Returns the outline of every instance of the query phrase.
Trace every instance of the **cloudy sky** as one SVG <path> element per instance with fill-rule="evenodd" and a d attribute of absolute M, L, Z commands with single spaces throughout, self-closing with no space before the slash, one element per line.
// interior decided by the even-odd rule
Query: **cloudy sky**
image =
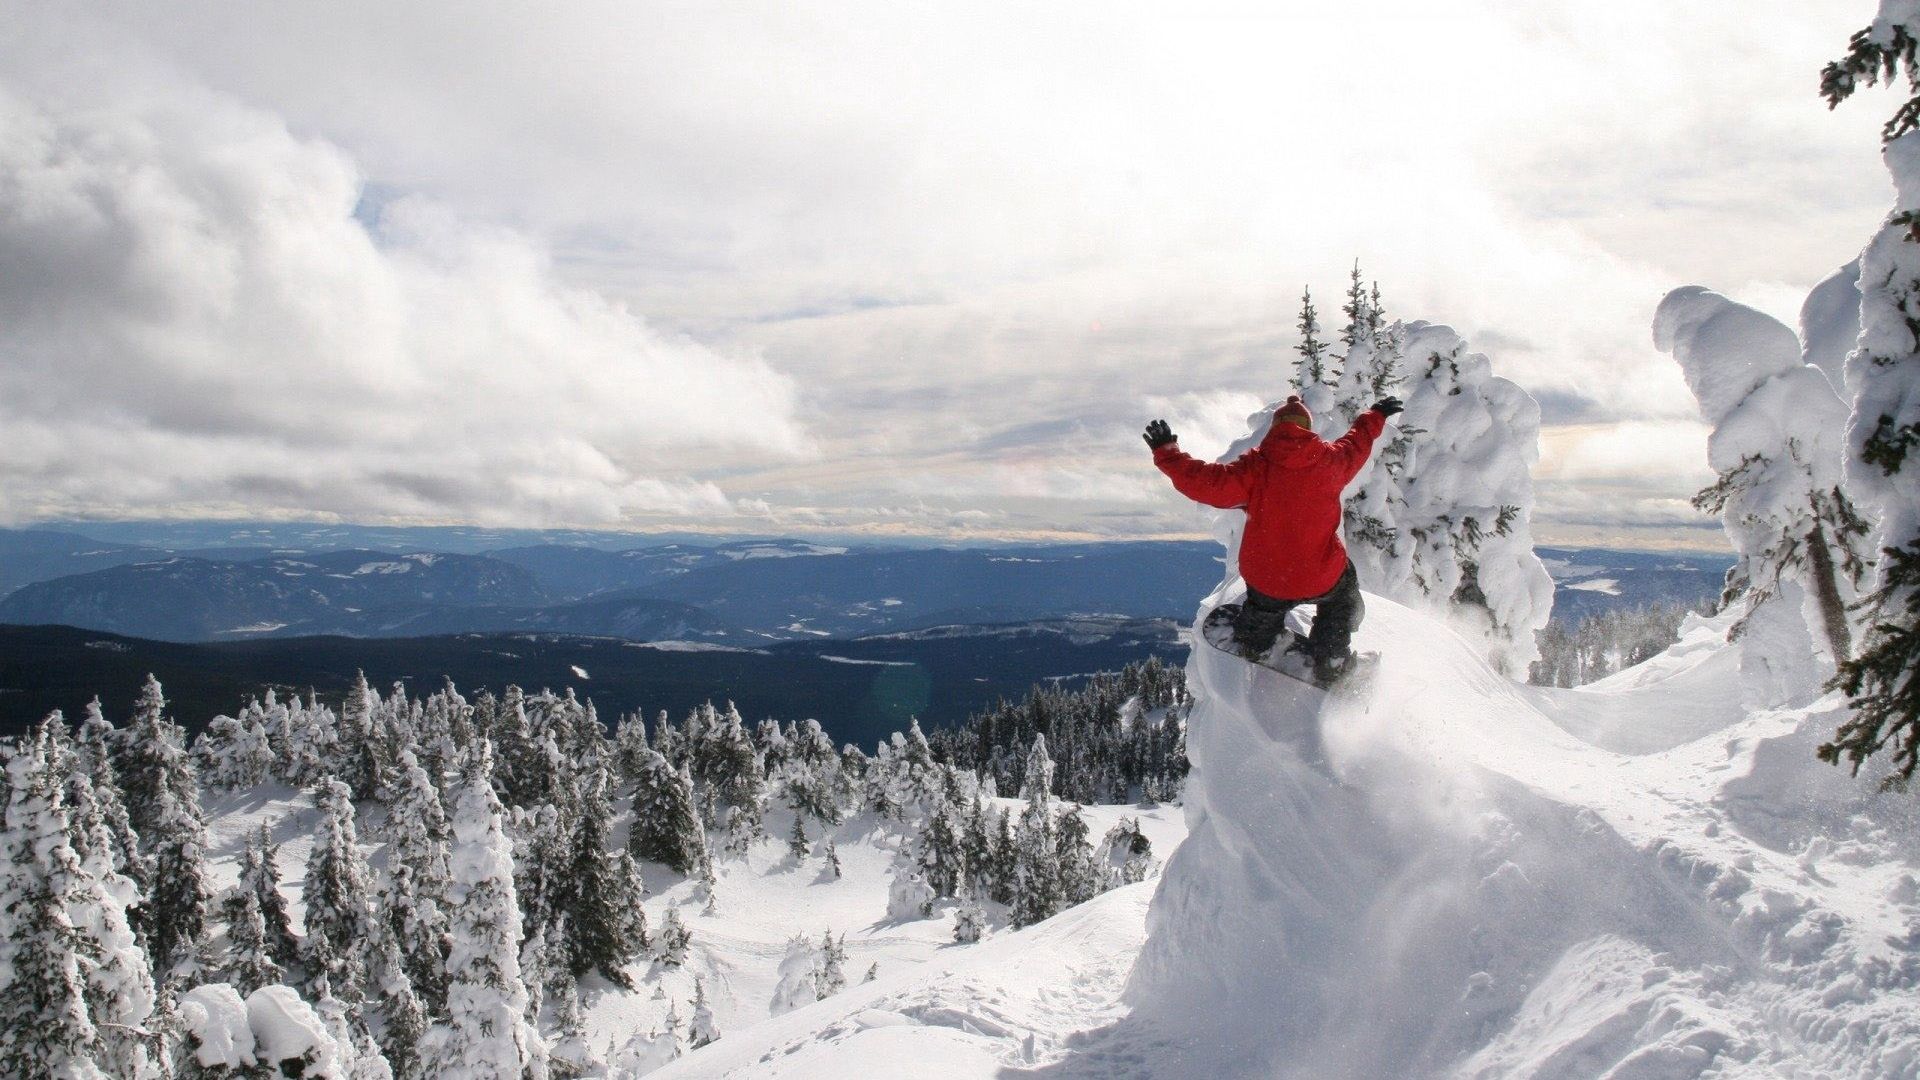
<path fill-rule="evenodd" d="M 1715 543 L 1684 499 L 1706 480 L 1704 434 L 1676 367 L 1649 343 L 1653 306 L 1671 286 L 1702 283 L 1792 321 L 1806 290 L 1857 252 L 1890 202 L 1875 131 L 1895 102 L 1875 93 L 1829 114 L 1815 95 L 1817 71 L 1871 15 L 1869 3 L 1784 0 L 1125 4 L 364 4 L 0 3 L 0 504 L 0 519 L 220 517 L 889 535 L 1145 537 L 1204 528 L 1148 465 L 1138 428 L 1166 414 L 1194 452 L 1219 453 L 1262 401 L 1285 392 L 1299 291 L 1310 284 L 1331 312 L 1354 258 L 1380 283 L 1390 316 L 1451 323 L 1544 406 L 1537 534 L 1563 542 Z"/>

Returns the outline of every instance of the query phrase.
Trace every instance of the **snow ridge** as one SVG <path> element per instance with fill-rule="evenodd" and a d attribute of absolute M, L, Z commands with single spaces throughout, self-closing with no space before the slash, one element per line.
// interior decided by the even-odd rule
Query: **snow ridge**
<path fill-rule="evenodd" d="M 1126 991 L 1134 1040 L 1157 1031 L 1163 1074 L 1300 1077 L 1920 1076 L 1920 913 L 1913 806 L 1814 761 L 1812 745 L 1836 723 L 1836 702 L 1755 714 L 1738 709 L 1738 665 L 1727 662 L 1729 617 L 1690 624 L 1686 648 L 1633 675 L 1571 692 L 1519 686 L 1496 674 L 1477 647 L 1429 615 L 1372 595 L 1358 644 L 1385 657 L 1369 694 L 1327 696 L 1209 648 L 1196 647 L 1188 672 L 1197 703 L 1189 722 L 1188 840 L 1171 857 L 1148 914 L 1148 936 Z M 1729 701 L 1703 725 L 1688 723 L 1688 706 Z"/>

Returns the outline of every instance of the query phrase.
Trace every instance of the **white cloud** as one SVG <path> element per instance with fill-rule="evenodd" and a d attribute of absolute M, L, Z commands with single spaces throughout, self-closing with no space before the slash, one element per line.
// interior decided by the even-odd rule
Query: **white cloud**
<path fill-rule="evenodd" d="M 371 230 L 356 214 L 363 183 L 351 158 L 325 140 L 296 138 L 275 118 L 188 85 L 151 81 L 138 98 L 122 87 L 90 101 L 0 88 L 0 416 L 13 444 L 0 467 L 0 504 L 12 518 L 230 512 L 512 523 L 616 524 L 649 514 L 728 514 L 728 496 L 695 473 L 727 459 L 792 457 L 805 449 L 789 380 L 755 357 L 725 354 L 650 326 L 620 303 L 557 280 L 541 247 L 518 233 L 466 223 L 445 207 L 416 197 L 387 204 Z"/>
<path fill-rule="evenodd" d="M 50 115 L 67 116 L 91 88 L 170 66 L 233 100 L 184 109 L 224 136 L 181 139 L 141 112 L 149 151 L 175 173 L 216 175 L 236 153 L 335 193 L 267 267 L 332 283 L 298 304 L 281 287 L 258 320 L 297 325 L 374 406 L 349 406 L 302 362 L 282 362 L 267 327 L 220 322 L 222 297 L 259 273 L 263 251 L 179 226 L 145 256 L 183 279 L 114 294 L 131 311 L 158 297 L 225 335 L 208 365 L 266 363 L 290 389 L 265 401 L 252 377 L 205 373 L 208 391 L 133 410 L 158 430 L 211 425 L 329 452 L 318 404 L 376 449 L 497 438 L 501 398 L 531 397 L 545 429 L 441 460 L 424 483 L 418 454 L 364 483 L 383 512 L 449 516 L 533 512 L 616 519 L 647 499 L 664 512 L 876 518 L 904 494 L 927 501 L 926 529 L 976 510 L 1009 527 L 1113 531 L 1192 527 L 1175 499 L 1154 499 L 1138 427 L 1164 410 L 1198 450 L 1232 439 L 1240 406 L 1284 393 L 1298 290 L 1313 283 L 1331 330 L 1347 264 L 1358 254 L 1396 314 L 1451 323 L 1491 354 L 1499 372 L 1604 422 L 1685 423 L 1692 399 L 1646 332 L 1658 296 L 1693 280 L 1779 308 L 1853 253 L 1885 208 L 1872 100 L 1825 112 L 1812 76 L 1869 11 L 1789 0 L 1431 5 L 1410 0 L 1071 6 L 984 2 L 944 10 L 872 1 L 809 10 L 780 5 L 338 3 L 262 11 L 187 0 L 20 13 L 0 60 Z M 1581 451 L 1542 477 L 1547 513 L 1660 515 L 1686 477 L 1608 486 L 1602 446 Z M 293 488 L 277 504 L 340 508 L 334 464 L 292 453 L 256 463 Z M 74 504 L 164 500 L 168 484 L 58 485 Z M 352 237 L 350 190 L 363 174 L 385 201 L 377 242 Z M 472 359 L 521 340 L 568 342 L 497 371 Z M 468 408 L 409 409 L 451 368 Z M 48 259 L 46 290 L 101 283 L 84 264 Z M 627 353 L 653 358 L 628 382 L 605 375 Z M 186 208 L 210 213 L 202 188 L 179 181 Z M 567 373 L 533 393 L 531 370 Z"/>

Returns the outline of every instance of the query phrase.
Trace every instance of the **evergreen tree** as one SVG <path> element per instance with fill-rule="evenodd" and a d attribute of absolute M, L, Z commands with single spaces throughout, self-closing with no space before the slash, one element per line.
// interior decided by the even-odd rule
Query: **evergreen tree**
<path fill-rule="evenodd" d="M 1056 863 L 1058 870 L 1059 907 L 1064 908 L 1090 900 L 1105 888 L 1105 875 L 1095 860 L 1095 854 L 1089 842 L 1089 831 L 1078 807 L 1072 807 L 1058 819 L 1056 835 Z"/>
<path fill-rule="evenodd" d="M 516 1080 L 545 1054 L 539 1035 L 526 1021 L 527 989 L 521 978 L 519 954 L 522 926 L 513 881 L 512 846 L 505 833 L 502 807 L 494 791 L 491 746 L 481 737 L 468 755 L 454 793 L 452 822 L 455 850 L 449 898 L 452 944 L 447 966 L 449 982 L 447 1016 L 429 1033 L 426 1059 L 433 1074 Z"/>
<path fill-rule="evenodd" d="M 355 680 L 345 696 L 340 717 L 342 740 L 339 747 L 340 764 L 336 774 L 349 786 L 352 798 L 364 801 L 375 799 L 387 784 L 391 764 L 383 758 L 390 748 L 382 722 L 383 714 L 382 702 L 368 684 L 363 671 L 356 671 Z"/>
<path fill-rule="evenodd" d="M 964 825 L 959 819 L 957 805 L 947 802 L 928 815 L 917 839 L 917 863 L 923 879 L 937 897 L 955 896 L 966 873 L 965 855 L 963 841 Z"/>
<path fill-rule="evenodd" d="M 1328 346 L 1320 337 L 1321 329 L 1309 289 L 1303 289 L 1300 314 L 1297 327 L 1302 339 L 1295 349 L 1300 355 L 1294 375 L 1294 385 L 1304 392 L 1309 388 L 1330 385 L 1333 381 L 1328 358 Z"/>
<path fill-rule="evenodd" d="M 0 910 L 6 913 L 0 945 L 0 1073 L 20 1078 L 106 1078 L 98 1063 L 103 1047 L 88 1008 L 83 936 L 70 919 L 70 906 L 86 898 L 84 871 L 69 842 L 63 784 L 49 763 L 44 741 L 36 739 L 17 749 L 6 764 L 5 865 L 0 871 Z"/>
<path fill-rule="evenodd" d="M 689 1021 L 689 1047 L 696 1050 L 720 1039 L 720 1032 L 704 990 L 704 980 L 696 975 L 695 982 L 695 996 Z"/>
<path fill-rule="evenodd" d="M 446 901 L 450 881 L 449 850 L 451 835 L 440 795 L 427 770 L 420 765 L 411 751 L 402 750 L 396 763 L 396 783 L 385 826 L 389 842 L 387 873 L 382 888 L 381 906 L 391 935 L 395 938 L 408 981 L 430 1012 L 437 1014 L 445 1008 L 446 985 L 445 962 L 450 945 Z"/>
<path fill-rule="evenodd" d="M 608 846 L 613 816 L 605 769 L 598 769 L 589 777 L 572 834 L 570 855 L 555 903 L 567 929 L 564 956 L 555 960 L 575 978 L 595 970 L 616 986 L 631 990 L 632 984 L 623 967 L 640 953 L 643 943 L 630 937 L 627 912 L 640 906 L 640 895 L 631 891 L 632 880 Z"/>
<path fill-rule="evenodd" d="M 69 914 L 79 935 L 89 1015 L 100 1035 L 99 1066 L 111 1076 L 146 1078 L 157 1068 L 143 1030 L 157 1000 L 149 961 L 132 930 L 129 912 L 140 896 L 134 882 L 117 867 L 123 851 L 115 829 L 126 827 L 124 810 L 119 807 L 117 792 L 95 790 L 91 769 L 80 747 L 71 741 L 61 715 L 55 711 L 37 733 L 56 782 L 64 778 L 69 843 L 79 867 L 77 896 L 69 903 Z M 111 765 L 105 767 L 105 776 L 111 781 Z"/>
<path fill-rule="evenodd" d="M 1920 201 L 1914 198 L 1916 169 L 1908 154 L 1893 152 L 1896 139 L 1905 144 L 1920 122 L 1920 65 L 1916 58 L 1920 17 L 1902 5 L 1881 4 L 1881 17 L 1851 37 L 1847 54 L 1822 71 L 1821 92 L 1831 108 L 1848 99 L 1859 87 L 1906 76 L 1907 94 L 1880 133 L 1898 198 L 1894 210 L 1860 257 L 1860 346 L 1848 358 L 1845 377 L 1852 404 L 1845 478 L 1849 492 L 1879 521 L 1880 554 L 1862 611 L 1866 629 L 1853 656 L 1841 665 L 1834 684 L 1851 698 L 1852 714 L 1818 753 L 1824 761 L 1846 762 L 1855 773 L 1868 759 L 1885 750 L 1892 756 L 1888 787 L 1906 787 L 1920 763 L 1920 471 L 1912 452 L 1920 446 L 1920 344 L 1912 330 L 1920 321 Z"/>
<path fill-rule="evenodd" d="M 961 944 L 970 944 L 977 943 L 983 935 L 985 927 L 985 914 L 972 888 L 968 887 L 961 895 L 959 905 L 955 911 L 954 940 Z"/>
<path fill-rule="evenodd" d="M 684 963 L 691 936 L 690 932 L 680 917 L 677 908 L 669 906 L 666 918 L 654 939 L 655 954 L 658 961 L 669 966 L 678 966 Z"/>
<path fill-rule="evenodd" d="M 553 1080 L 577 1080 L 581 1078 L 606 1075 L 607 1064 L 595 1053 L 587 1035 L 585 1012 L 580 998 L 577 981 L 563 965 L 555 970 L 548 995 L 553 1007 L 555 1037 L 550 1040 L 550 1075 Z"/>
<path fill-rule="evenodd" d="M 993 842 L 991 869 L 989 876 L 989 896 L 995 903 L 1013 904 L 1018 874 L 1018 847 L 1011 823 L 1009 810 L 1002 809 L 997 816 Z"/>
<path fill-rule="evenodd" d="M 646 759 L 646 754 L 651 751 L 645 719 L 639 711 L 623 716 L 617 725 L 614 739 L 615 769 L 624 782 L 631 782 L 636 779 Z"/>
<path fill-rule="evenodd" d="M 249 701 L 238 717 L 216 716 L 195 742 L 193 750 L 198 772 L 203 781 L 215 790 L 235 791 L 251 789 L 266 781 L 272 773 L 276 759 L 264 721 L 265 712 L 257 702 Z"/>
<path fill-rule="evenodd" d="M 635 780 L 632 821 L 629 834 L 629 850 L 636 859 L 660 863 L 676 873 L 684 875 L 693 873 L 705 859 L 704 835 L 694 807 L 691 780 L 684 770 L 676 773 L 665 757 L 656 751 L 649 751 L 643 760 Z"/>
<path fill-rule="evenodd" d="M 370 987 L 378 1018 L 377 1039 L 381 1054 L 392 1070 L 394 1080 L 426 1080 L 430 1075 L 423 1053 L 423 1043 L 429 1028 L 428 1012 L 410 979 L 397 941 L 390 929 L 383 928 L 376 930 L 376 940 L 371 951 Z"/>
<path fill-rule="evenodd" d="M 844 945 L 844 935 L 836 941 L 830 929 L 823 932 L 823 938 L 818 953 L 818 962 L 816 972 L 816 995 L 818 999 L 824 999 L 843 990 L 847 982 L 844 967 L 847 958 Z"/>
<path fill-rule="evenodd" d="M 130 902 L 136 905 L 145 894 L 149 871 L 130 818 L 113 759 L 114 730 L 104 717 L 99 700 L 96 696 L 88 704 L 85 717 L 75 737 L 74 770 L 85 775 L 90 783 L 103 823 L 108 833 L 114 869 L 129 878 L 135 888 L 135 898 Z"/>
<path fill-rule="evenodd" d="M 309 787 L 331 777 L 340 749 L 339 720 L 331 709 L 319 703 L 311 694 L 305 703 L 294 697 L 279 711 L 269 710 L 268 738 L 281 745 L 278 755 L 279 776 L 287 783 L 297 787 Z"/>
<path fill-rule="evenodd" d="M 778 1016 L 819 1000 L 817 989 L 817 971 L 818 959 L 814 946 L 805 936 L 796 934 L 788 940 L 785 954 L 779 966 L 779 975 L 769 1008 L 771 1015 Z"/>
<path fill-rule="evenodd" d="M 803 826 L 801 813 L 795 812 L 788 842 L 789 854 L 796 864 L 803 863 L 811 851 L 810 845 Z"/>
<path fill-rule="evenodd" d="M 824 842 L 823 854 L 827 869 L 833 879 L 838 880 L 843 876 L 843 868 L 837 854 L 837 850 L 833 838 L 829 837 Z"/>
<path fill-rule="evenodd" d="M 652 942 L 643 901 L 648 893 L 637 862 L 628 851 L 615 852 L 615 872 L 624 882 L 621 893 L 630 900 L 618 912 L 622 920 L 621 929 L 622 940 L 633 950 L 629 958 L 636 958 L 650 949 Z"/>
<path fill-rule="evenodd" d="M 227 940 L 219 970 L 220 978 L 245 993 L 283 981 L 285 972 L 272 957 L 266 923 L 259 906 L 258 896 L 243 883 L 227 891 L 220 900 L 219 911 L 227 933 Z M 242 858 L 253 854 L 250 847 Z"/>
<path fill-rule="evenodd" d="M 290 912 L 279 886 L 281 878 L 277 863 L 278 846 L 272 842 L 268 823 L 262 822 L 243 856 L 239 885 L 254 894 L 254 905 L 261 914 L 267 951 L 272 961 L 284 970 L 300 961 L 300 946 L 291 928 Z"/>
<path fill-rule="evenodd" d="M 149 675 L 135 704 L 135 716 L 128 726 L 114 733 L 114 767 L 121 780 L 130 822 L 139 839 L 149 878 L 146 896 L 135 914 L 135 928 L 143 935 L 157 978 L 164 981 L 186 974 L 176 968 L 192 959 L 204 932 L 211 896 L 205 863 L 207 843 L 205 820 L 199 805 L 197 776 L 184 746 L 184 731 L 166 717 L 166 703 L 160 683 Z"/>
<path fill-rule="evenodd" d="M 1059 909 L 1061 901 L 1057 831 L 1048 796 L 1055 764 L 1047 753 L 1045 736 L 1037 736 L 1028 758 L 1023 790 L 1025 803 L 1014 839 L 1014 859 L 1011 915 L 1015 927 L 1023 927 L 1047 918 Z"/>
<path fill-rule="evenodd" d="M 557 807 L 542 802 L 534 807 L 517 807 L 510 814 L 516 896 L 522 916 L 524 941 L 542 937 L 560 914 L 570 855 L 570 838 Z M 528 988 L 537 992 L 536 985 L 529 976 Z"/>
<path fill-rule="evenodd" d="M 328 780 L 316 787 L 319 817 L 304 883 L 305 926 L 304 959 L 309 981 L 325 980 L 328 988 L 348 1002 L 358 1002 L 366 996 L 367 954 L 373 931 L 370 874 L 364 855 L 359 850 L 350 788 L 338 780 Z"/>

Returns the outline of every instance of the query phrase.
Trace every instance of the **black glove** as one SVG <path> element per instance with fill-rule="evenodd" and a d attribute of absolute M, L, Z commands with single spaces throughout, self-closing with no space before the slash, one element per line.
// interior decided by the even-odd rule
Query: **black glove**
<path fill-rule="evenodd" d="M 1372 406 L 1372 411 L 1378 412 L 1386 419 L 1402 412 L 1404 408 L 1403 403 L 1397 398 L 1392 396 L 1381 399 Z"/>
<path fill-rule="evenodd" d="M 1150 448 L 1157 449 L 1162 446 L 1170 444 L 1176 441 L 1176 437 L 1165 420 L 1154 420 L 1148 424 L 1143 438 Z"/>

